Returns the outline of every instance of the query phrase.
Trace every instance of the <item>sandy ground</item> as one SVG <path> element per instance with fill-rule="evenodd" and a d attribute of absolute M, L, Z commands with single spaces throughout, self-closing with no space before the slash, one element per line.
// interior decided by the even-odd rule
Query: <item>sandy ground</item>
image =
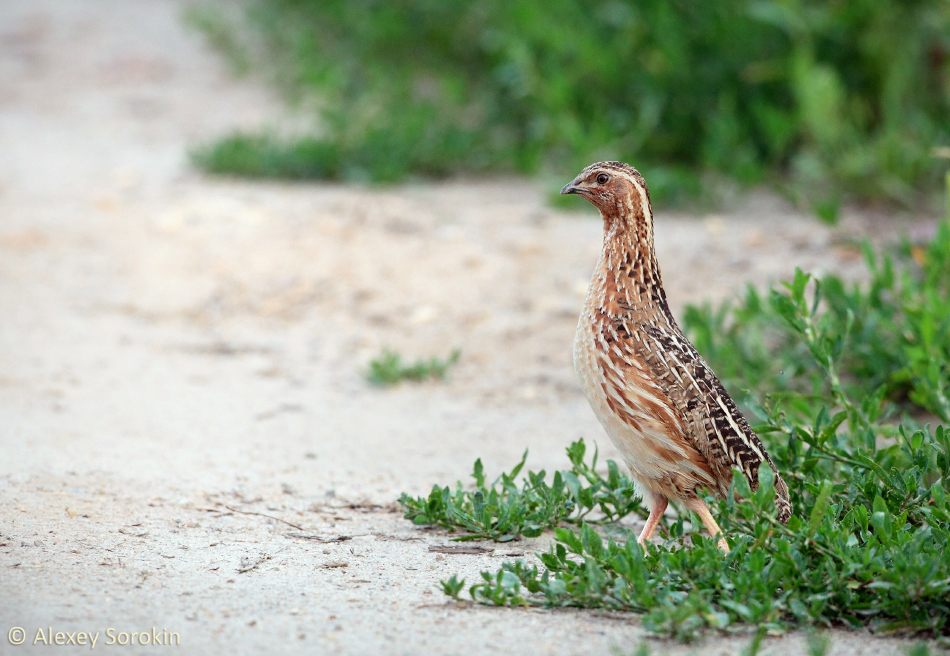
<path fill-rule="evenodd" d="M 577 388 L 570 362 L 572 336 L 584 289 L 599 247 L 600 226 L 591 210 L 553 211 L 537 187 L 521 179 L 407 185 L 382 190 L 343 185 L 291 185 L 208 179 L 187 164 L 188 147 L 238 126 L 275 125 L 290 119 L 265 84 L 234 80 L 220 60 L 180 24 L 181 3 L 171 0 L 3 0 L 0 4 L 0 623 L 0 654 L 73 653 L 90 648 L 35 645 L 37 628 L 99 634 L 98 648 L 109 648 L 107 631 L 179 634 L 180 647 L 123 647 L 123 653 L 504 654 L 629 654 L 645 636 L 637 617 L 599 613 L 508 610 L 452 605 L 433 586 L 455 572 L 470 578 L 538 545 L 530 540 L 500 547 L 492 556 L 436 555 L 427 547 L 448 542 L 447 534 L 413 528 L 393 507 L 398 495 L 466 477 L 476 456 L 492 471 L 515 462 L 526 447 L 536 468 L 564 466 L 563 447 L 581 435 L 598 441 L 609 456 L 613 453 Z M 765 195 L 717 216 L 660 215 L 655 232 L 672 303 L 728 298 L 747 281 L 763 284 L 802 266 L 812 270 L 861 270 L 849 239 L 867 231 L 870 222 L 854 216 L 834 233 Z M 446 382 L 374 390 L 364 381 L 365 364 L 386 345 L 414 358 L 462 350 L 461 362 Z M 901 654 L 907 643 L 840 631 L 833 634 L 835 654 Z M 653 653 L 732 654 L 748 641 L 714 637 L 695 647 L 654 640 Z M 771 653 L 804 653 L 803 633 L 768 641 Z M 12 626 L 25 629 L 26 645 L 8 644 Z M 350 539 L 323 544 L 300 536 Z"/>

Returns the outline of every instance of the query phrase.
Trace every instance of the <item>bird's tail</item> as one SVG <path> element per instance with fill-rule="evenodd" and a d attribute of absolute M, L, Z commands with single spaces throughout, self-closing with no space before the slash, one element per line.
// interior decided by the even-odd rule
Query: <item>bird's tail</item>
<path fill-rule="evenodd" d="M 789 496 L 788 487 L 776 469 L 775 474 L 774 491 L 775 489 L 775 503 L 778 510 L 778 520 L 783 524 L 787 524 L 792 512 L 792 505 Z"/>

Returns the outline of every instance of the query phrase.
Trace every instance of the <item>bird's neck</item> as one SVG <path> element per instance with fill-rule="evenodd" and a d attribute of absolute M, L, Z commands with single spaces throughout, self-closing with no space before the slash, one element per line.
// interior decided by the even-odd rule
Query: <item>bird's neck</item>
<path fill-rule="evenodd" d="M 606 307 L 615 307 L 643 312 L 660 317 L 671 317 L 657 261 L 655 256 L 651 215 L 645 217 L 621 213 L 612 216 L 604 213 L 604 240 L 600 268 L 604 286 L 603 291 L 607 301 Z"/>

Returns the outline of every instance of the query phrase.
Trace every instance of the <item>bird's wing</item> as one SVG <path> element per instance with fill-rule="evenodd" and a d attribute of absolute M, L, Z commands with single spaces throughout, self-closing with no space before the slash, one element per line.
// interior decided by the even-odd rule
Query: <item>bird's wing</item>
<path fill-rule="evenodd" d="M 697 486 L 718 488 L 717 480 L 705 453 L 697 448 L 687 416 L 680 412 L 664 381 L 655 375 L 650 365 L 637 352 L 636 333 L 631 322 L 602 315 L 599 328 L 594 335 L 596 346 L 594 350 L 599 383 L 602 387 L 602 400 L 611 415 L 623 428 L 611 433 L 635 475 L 651 488 L 668 495 L 679 496 L 690 492 Z"/>
<path fill-rule="evenodd" d="M 595 334 L 596 347 L 593 351 L 599 385 L 602 389 L 601 402 L 622 428 L 613 432 L 608 428 L 634 474 L 640 479 L 651 482 L 648 487 L 666 491 L 675 496 L 691 491 L 698 485 L 715 486 L 716 482 L 706 458 L 697 449 L 687 434 L 689 428 L 664 387 L 635 353 L 631 345 L 632 341 L 623 321 L 607 320 Z"/>
<path fill-rule="evenodd" d="M 645 365 L 655 382 L 664 389 L 684 427 L 684 433 L 694 446 L 708 461 L 721 493 L 728 491 L 733 467 L 741 470 L 754 490 L 758 484 L 758 468 L 763 461 L 768 462 L 775 473 L 776 503 L 779 509 L 779 519 L 786 522 L 791 510 L 787 488 L 760 440 L 711 369 L 674 323 L 668 326 L 649 322 L 641 322 L 623 329 L 629 336 L 622 341 Z"/>

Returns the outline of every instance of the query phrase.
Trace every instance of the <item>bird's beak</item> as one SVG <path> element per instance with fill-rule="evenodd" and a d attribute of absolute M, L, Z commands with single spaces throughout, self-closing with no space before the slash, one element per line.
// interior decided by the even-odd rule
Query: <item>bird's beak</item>
<path fill-rule="evenodd" d="M 576 177 L 573 181 L 564 186 L 560 192 L 561 195 L 574 194 L 581 194 L 587 191 L 585 188 L 579 186 L 579 181 Z"/>

